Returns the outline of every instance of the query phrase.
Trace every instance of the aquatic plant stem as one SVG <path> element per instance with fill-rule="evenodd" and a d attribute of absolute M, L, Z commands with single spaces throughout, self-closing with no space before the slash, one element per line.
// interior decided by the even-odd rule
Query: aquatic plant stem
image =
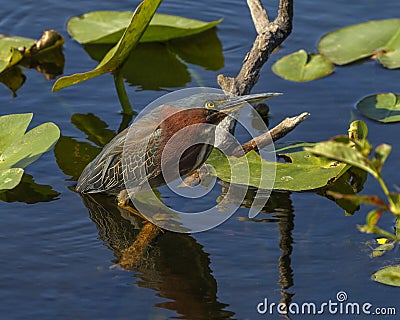
<path fill-rule="evenodd" d="M 135 113 L 133 110 L 126 92 L 123 78 L 122 73 L 120 67 L 113 72 L 115 86 L 122 109 L 122 113 L 126 115 L 134 115 Z"/>
<path fill-rule="evenodd" d="M 382 189 L 388 200 L 389 204 L 390 212 L 397 215 L 400 213 L 398 209 L 398 207 L 393 201 L 390 195 L 390 193 L 385 183 L 380 174 L 381 173 L 377 173 L 376 179 L 377 179 Z"/>

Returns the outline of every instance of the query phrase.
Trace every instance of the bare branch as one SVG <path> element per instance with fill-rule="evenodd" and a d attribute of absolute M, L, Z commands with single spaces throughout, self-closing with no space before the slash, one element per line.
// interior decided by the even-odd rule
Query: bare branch
<path fill-rule="evenodd" d="M 248 0 L 249 7 L 252 15 L 254 24 L 258 34 L 254 42 L 251 50 L 247 54 L 243 62 L 242 67 L 237 76 L 233 78 L 220 74 L 217 79 L 219 84 L 224 91 L 236 95 L 241 95 L 248 94 L 257 82 L 261 68 L 268 59 L 273 50 L 279 46 L 288 36 L 291 32 L 292 28 L 293 8 L 293 0 L 280 0 L 279 12 L 277 17 L 273 22 L 269 22 L 267 15 L 259 0 Z"/>
<path fill-rule="evenodd" d="M 259 34 L 263 33 L 265 31 L 265 27 L 269 24 L 269 19 L 267 13 L 263 7 L 261 2 L 258 0 L 247 0 L 248 7 L 249 7 L 253 22 L 257 32 Z"/>
<path fill-rule="evenodd" d="M 239 156 L 244 153 L 247 153 L 252 150 L 256 151 L 287 135 L 290 132 L 302 122 L 307 119 L 310 115 L 307 111 L 297 116 L 285 119 L 272 129 L 268 132 L 262 135 L 258 136 L 238 147 L 233 151 L 233 155 Z"/>

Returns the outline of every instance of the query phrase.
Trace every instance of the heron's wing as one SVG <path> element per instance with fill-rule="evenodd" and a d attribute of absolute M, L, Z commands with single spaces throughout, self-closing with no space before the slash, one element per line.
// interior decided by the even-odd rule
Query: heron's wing
<path fill-rule="evenodd" d="M 127 188 L 132 189 L 139 187 L 146 181 L 153 178 L 159 174 L 157 168 L 156 154 L 159 150 L 160 139 L 156 139 L 160 133 L 158 129 L 148 138 L 140 140 L 132 139 L 128 134 L 128 128 L 118 135 L 107 144 L 98 156 L 90 163 L 86 167 L 83 171 L 77 183 L 76 190 L 82 193 L 92 193 L 105 192 L 115 194 Z M 128 186 L 125 185 L 124 178 L 128 180 Z"/>
<path fill-rule="evenodd" d="M 83 193 L 102 192 L 106 191 L 118 193 L 119 189 L 123 188 L 123 179 L 118 179 L 118 175 L 122 175 L 122 166 L 120 165 L 123 149 L 125 142 L 127 133 L 125 130 L 112 139 L 109 144 L 107 144 L 96 158 L 86 166 L 78 180 L 76 190 Z"/>

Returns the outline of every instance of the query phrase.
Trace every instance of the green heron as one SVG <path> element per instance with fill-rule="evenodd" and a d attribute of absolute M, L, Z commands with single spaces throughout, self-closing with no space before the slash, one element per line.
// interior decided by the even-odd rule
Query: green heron
<path fill-rule="evenodd" d="M 229 115 L 248 103 L 254 103 L 280 95 L 275 93 L 262 93 L 243 96 L 230 96 L 222 94 L 199 94 L 192 97 L 179 100 L 173 106 L 167 105 L 161 105 L 135 123 L 120 133 L 109 142 L 95 159 L 85 167 L 77 183 L 76 190 L 81 193 L 104 193 L 117 195 L 120 204 L 126 204 L 129 199 L 124 180 L 124 170 L 130 172 L 130 176 L 134 181 L 136 191 L 159 187 L 169 181 L 164 180 L 161 165 L 161 158 L 165 156 L 168 163 L 179 163 L 179 175 L 183 176 L 191 173 L 198 168 L 206 161 L 212 150 L 215 137 L 215 127 Z M 175 141 L 177 149 L 186 150 L 182 153 L 174 152 L 174 145 L 167 154 L 163 155 L 164 149 L 167 143 L 174 134 L 188 126 L 189 130 L 183 141 Z M 204 136 L 203 143 L 193 143 L 191 137 Z M 204 129 L 196 124 L 210 124 Z"/>

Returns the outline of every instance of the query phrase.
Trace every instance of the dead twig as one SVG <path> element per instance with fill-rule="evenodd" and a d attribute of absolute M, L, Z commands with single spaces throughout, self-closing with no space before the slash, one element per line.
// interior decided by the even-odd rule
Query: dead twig
<path fill-rule="evenodd" d="M 245 143 L 241 146 L 236 147 L 232 154 L 235 156 L 239 156 L 252 150 L 258 151 L 258 150 L 263 148 L 281 138 L 290 132 L 298 125 L 309 117 L 310 115 L 307 111 L 297 116 L 288 118 L 285 119 L 267 133 L 261 135 L 256 137 Z"/>
<path fill-rule="evenodd" d="M 254 25 L 258 34 L 251 49 L 244 58 L 242 67 L 237 76 L 233 78 L 220 74 L 217 79 L 220 86 L 225 92 L 236 95 L 242 95 L 249 94 L 251 90 L 258 80 L 261 68 L 268 59 L 270 55 L 290 34 L 292 29 L 293 9 L 293 0 L 280 0 L 278 16 L 274 21 L 270 22 L 267 13 L 259 0 L 248 0 L 247 2 L 250 10 Z"/>

